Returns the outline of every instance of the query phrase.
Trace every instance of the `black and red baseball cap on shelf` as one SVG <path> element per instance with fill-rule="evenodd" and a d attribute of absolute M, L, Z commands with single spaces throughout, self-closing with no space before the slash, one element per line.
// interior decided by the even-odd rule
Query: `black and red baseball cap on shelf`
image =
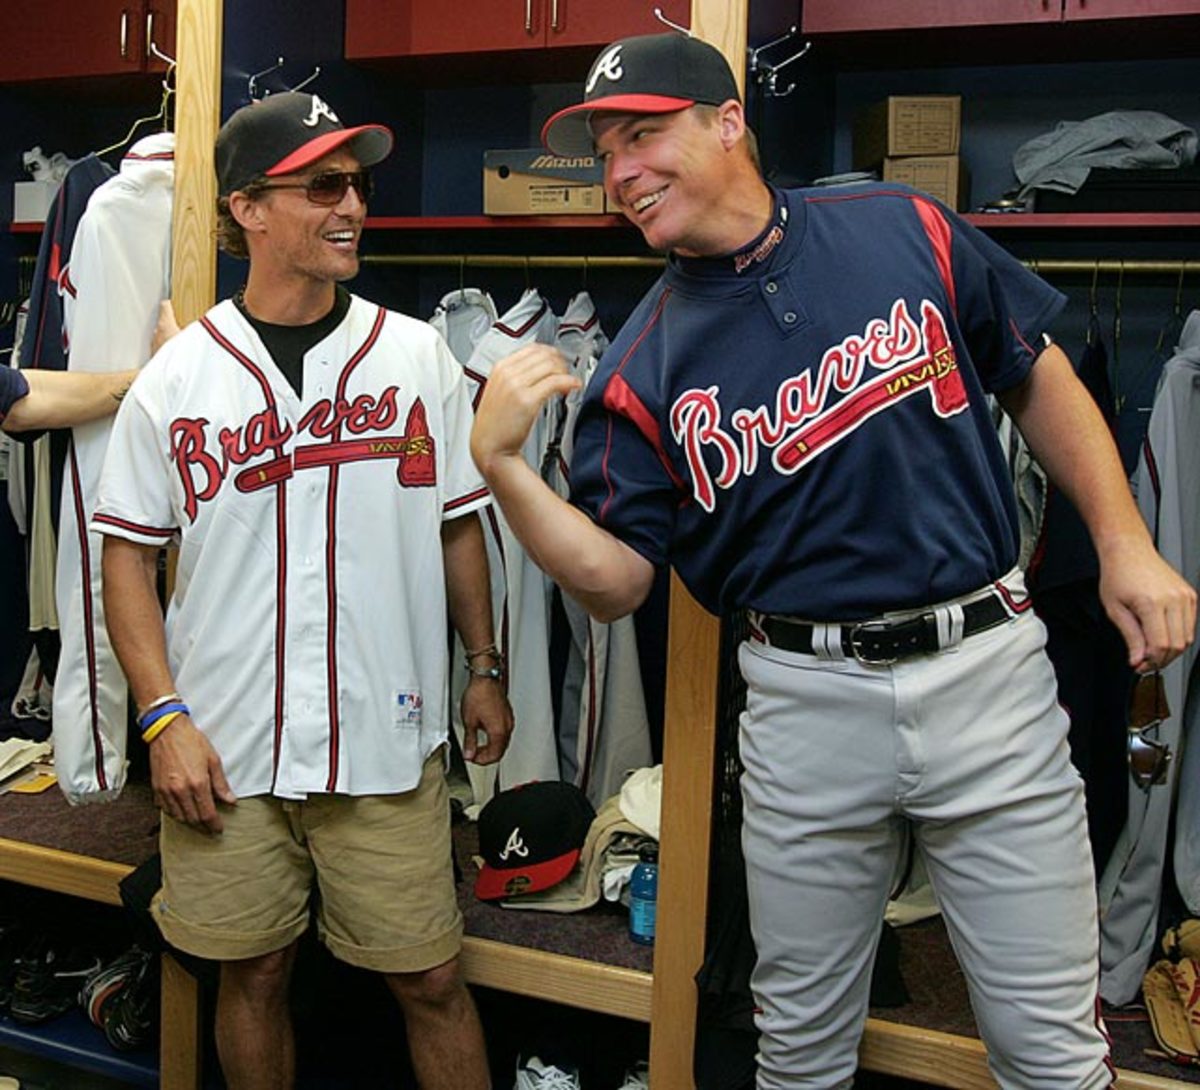
<path fill-rule="evenodd" d="M 535 781 L 500 792 L 483 807 L 478 817 L 479 851 L 484 863 L 475 883 L 475 895 L 482 900 L 497 900 L 548 889 L 564 880 L 574 869 L 595 815 L 594 809 L 584 793 L 572 783 L 556 781 Z"/>
<path fill-rule="evenodd" d="M 594 111 L 605 110 L 632 113 L 669 113 L 698 104 L 719 105 L 731 99 L 740 101 L 736 80 L 722 52 L 702 40 L 676 32 L 625 38 L 606 47 L 596 59 L 587 77 L 583 102 L 556 112 L 544 125 L 541 135 L 543 144 L 555 154 L 565 156 L 593 155 L 596 151 L 589 121 Z"/>
<path fill-rule="evenodd" d="M 297 172 L 346 144 L 364 168 L 377 164 L 389 155 L 395 139 L 390 129 L 377 123 L 346 128 L 331 108 L 316 95 L 305 92 L 284 92 L 270 95 L 240 108 L 225 122 L 217 136 L 215 156 L 219 195 L 226 196 L 262 176 L 273 177 Z"/>

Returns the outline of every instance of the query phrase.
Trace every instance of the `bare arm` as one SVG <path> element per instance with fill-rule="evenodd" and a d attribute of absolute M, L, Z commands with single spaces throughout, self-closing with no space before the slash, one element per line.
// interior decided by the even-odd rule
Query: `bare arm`
<path fill-rule="evenodd" d="M 103 596 L 108 631 L 115 652 L 127 678 L 139 711 L 152 701 L 175 690 L 167 659 L 163 621 L 156 591 L 157 547 L 142 545 L 108 535 L 103 547 Z M 219 757 L 206 737 L 185 714 L 172 721 L 149 745 L 152 783 L 157 804 L 174 818 L 219 833 L 223 826 L 213 797 L 230 804 L 237 801 L 226 780 Z"/>
<path fill-rule="evenodd" d="M 69 427 L 113 414 L 138 373 L 136 369 L 107 373 L 56 371 L 29 369 L 21 372 L 30 387 L 28 395 L 14 403 L 4 421 L 4 429 L 11 432 L 40 429 Z"/>
<path fill-rule="evenodd" d="M 481 526 L 478 517 L 474 513 L 444 522 L 441 533 L 448 604 L 452 622 L 468 652 L 492 646 L 495 638 L 491 612 L 489 569 Z M 505 694 L 503 679 L 472 676 L 462 699 L 462 715 L 464 726 L 463 755 L 479 765 L 497 762 L 506 750 L 513 727 L 512 711 Z M 501 665 L 497 654 L 472 657 L 471 665 L 483 669 Z M 481 730 L 487 738 L 481 747 L 477 741 Z"/>
<path fill-rule="evenodd" d="M 543 403 L 553 396 L 568 394 L 579 382 L 569 374 L 560 352 L 542 345 L 530 345 L 499 362 L 493 369 L 476 413 L 471 442 L 473 456 L 513 530 L 533 560 L 592 615 L 602 621 L 611 621 L 634 611 L 645 599 L 653 583 L 654 565 L 555 493 L 523 458 L 520 449 Z"/>
<path fill-rule="evenodd" d="M 1163 667 L 1192 643 L 1196 619 L 1196 593 L 1158 554 L 1131 494 L 1111 435 L 1092 399 L 1076 377 L 1067 356 L 1054 345 L 1041 353 L 1024 384 L 1000 396 L 1001 403 L 1017 424 L 1038 461 L 1079 512 L 1088 527 L 1101 563 L 1100 599 L 1128 645 L 1130 665 L 1143 672 Z"/>

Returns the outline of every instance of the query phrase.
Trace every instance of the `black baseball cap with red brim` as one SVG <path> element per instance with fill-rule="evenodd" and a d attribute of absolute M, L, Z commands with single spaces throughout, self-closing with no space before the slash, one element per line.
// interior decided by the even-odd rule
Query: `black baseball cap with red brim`
<path fill-rule="evenodd" d="M 299 171 L 346 144 L 364 168 L 373 166 L 391 154 L 394 140 L 391 130 L 377 123 L 346 128 L 331 108 L 316 95 L 305 92 L 286 92 L 271 95 L 238 109 L 222 126 L 216 141 L 215 158 L 219 195 L 226 196 L 263 176 L 274 177 Z"/>
<path fill-rule="evenodd" d="M 740 101 L 736 80 L 723 54 L 710 44 L 683 34 L 667 33 L 626 38 L 609 45 L 599 54 L 586 79 L 583 102 L 556 112 L 544 125 L 541 135 L 543 144 L 557 156 L 595 155 L 595 146 L 590 124 L 592 114 L 598 110 L 653 114 L 673 112 L 698 104 L 719 105 L 731 99 Z"/>
<path fill-rule="evenodd" d="M 584 793 L 572 783 L 560 781 L 537 781 L 499 792 L 481 810 L 478 818 L 479 850 L 483 863 L 475 884 L 475 895 L 482 900 L 510 898 L 551 888 L 567 878 L 575 867 L 595 815 L 594 809 Z"/>

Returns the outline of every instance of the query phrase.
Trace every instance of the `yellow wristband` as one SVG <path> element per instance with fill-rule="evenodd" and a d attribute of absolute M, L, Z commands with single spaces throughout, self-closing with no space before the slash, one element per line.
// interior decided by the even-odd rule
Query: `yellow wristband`
<path fill-rule="evenodd" d="M 143 739 L 146 743 L 152 742 L 172 721 L 183 713 L 179 711 L 175 711 L 166 714 L 151 725 L 142 735 Z"/>

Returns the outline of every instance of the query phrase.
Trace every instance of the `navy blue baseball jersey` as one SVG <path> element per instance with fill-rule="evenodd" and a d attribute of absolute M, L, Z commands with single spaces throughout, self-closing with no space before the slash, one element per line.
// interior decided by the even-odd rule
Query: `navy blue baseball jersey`
<path fill-rule="evenodd" d="M 605 354 L 589 387 L 578 425 L 572 469 L 572 501 L 657 566 L 671 563 L 703 606 L 716 613 L 739 607 L 825 620 L 850 620 L 950 599 L 999 578 L 1017 562 L 1018 530 L 1014 496 L 984 395 L 1021 384 L 1042 348 L 1042 334 L 1066 300 L 980 232 L 926 196 L 901 185 L 875 184 L 850 189 L 774 191 L 773 219 L 758 240 L 734 256 L 703 260 L 674 257 Z"/>
<path fill-rule="evenodd" d="M 27 395 L 29 391 L 28 382 L 20 372 L 11 368 L 0 366 L 0 425 L 4 421 L 14 403 Z"/>

